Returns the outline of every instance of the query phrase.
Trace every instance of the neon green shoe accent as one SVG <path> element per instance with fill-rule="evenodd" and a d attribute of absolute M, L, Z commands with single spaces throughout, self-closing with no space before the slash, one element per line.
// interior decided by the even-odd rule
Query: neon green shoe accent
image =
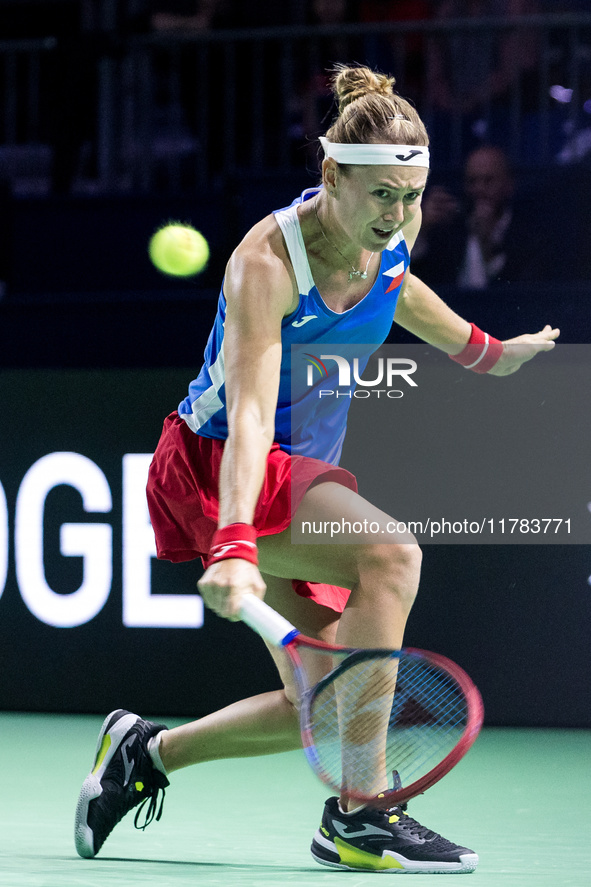
<path fill-rule="evenodd" d="M 144 784 L 140 781 L 139 781 L 135 783 L 135 787 L 138 792 L 139 792 L 143 791 L 144 787 Z"/>
<path fill-rule="evenodd" d="M 348 844 L 337 837 L 335 837 L 334 841 L 340 856 L 340 860 L 343 864 L 353 868 L 371 871 L 382 871 L 390 869 L 404 869 L 404 865 L 385 852 L 382 857 L 363 851 Z"/>
<path fill-rule="evenodd" d="M 320 829 L 326 837 L 328 837 L 330 836 L 330 832 L 323 826 L 321 824 Z"/>
<path fill-rule="evenodd" d="M 96 773 L 102 764 L 111 744 L 111 738 L 107 733 L 103 738 L 99 751 L 95 765 L 92 771 L 93 776 Z"/>

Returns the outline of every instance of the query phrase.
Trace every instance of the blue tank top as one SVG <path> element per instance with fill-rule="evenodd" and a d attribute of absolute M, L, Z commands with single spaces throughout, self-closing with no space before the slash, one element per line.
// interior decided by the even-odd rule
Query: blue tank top
<path fill-rule="evenodd" d="M 327 346 L 340 346 L 339 353 L 357 358 L 359 377 L 370 356 L 385 340 L 391 327 L 397 300 L 409 260 L 409 253 L 402 232 L 395 234 L 382 252 L 379 273 L 369 293 L 356 305 L 341 313 L 334 312 L 325 303 L 314 284 L 297 213 L 298 205 L 317 194 L 318 188 L 307 190 L 288 207 L 276 211 L 274 215 L 282 231 L 288 254 L 293 267 L 300 295 L 297 309 L 282 321 L 282 356 L 274 439 L 285 452 L 317 458 L 336 465 L 339 461 L 345 434 L 350 397 L 319 397 L 319 387 L 336 389 L 338 368 L 336 363 L 318 359 L 329 350 Z M 206 346 L 203 366 L 197 378 L 190 384 L 188 396 L 179 404 L 178 413 L 195 433 L 211 438 L 226 439 L 228 433 L 225 390 L 224 329 L 226 302 L 222 286 L 215 321 Z"/>

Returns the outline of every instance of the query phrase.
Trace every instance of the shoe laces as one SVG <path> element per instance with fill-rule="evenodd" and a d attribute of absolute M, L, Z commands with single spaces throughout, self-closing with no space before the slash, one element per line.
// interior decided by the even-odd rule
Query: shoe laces
<path fill-rule="evenodd" d="M 406 813 L 407 807 L 407 802 L 390 808 L 386 811 L 389 816 L 402 814 L 399 821 L 399 827 L 413 835 L 427 841 L 431 841 L 438 837 L 438 834 L 424 826 Z"/>
<path fill-rule="evenodd" d="M 134 827 L 139 830 L 145 830 L 154 820 L 159 821 L 162 815 L 165 793 L 165 789 L 157 786 L 155 786 L 151 794 L 141 802 L 134 818 Z M 140 816 L 145 809 L 143 824 L 139 822 Z M 160 797 L 160 790 L 162 793 Z"/>

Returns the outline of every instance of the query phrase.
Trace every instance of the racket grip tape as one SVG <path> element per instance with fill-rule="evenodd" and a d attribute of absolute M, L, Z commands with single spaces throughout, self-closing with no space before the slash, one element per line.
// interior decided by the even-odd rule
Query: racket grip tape
<path fill-rule="evenodd" d="M 253 594 L 249 593 L 242 598 L 240 617 L 247 625 L 255 631 L 265 640 L 277 647 L 286 646 L 299 632 L 290 622 Z"/>

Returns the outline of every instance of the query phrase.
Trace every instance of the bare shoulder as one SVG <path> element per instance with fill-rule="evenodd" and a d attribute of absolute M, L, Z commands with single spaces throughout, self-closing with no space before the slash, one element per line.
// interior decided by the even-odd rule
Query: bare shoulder
<path fill-rule="evenodd" d="M 290 313 L 297 301 L 297 288 L 291 263 L 287 255 L 281 231 L 274 218 L 271 214 L 254 226 L 247 234 L 231 256 L 226 269 L 225 294 L 227 299 L 242 304 L 256 305 L 258 311 L 264 309 L 274 315 L 284 316 Z"/>

